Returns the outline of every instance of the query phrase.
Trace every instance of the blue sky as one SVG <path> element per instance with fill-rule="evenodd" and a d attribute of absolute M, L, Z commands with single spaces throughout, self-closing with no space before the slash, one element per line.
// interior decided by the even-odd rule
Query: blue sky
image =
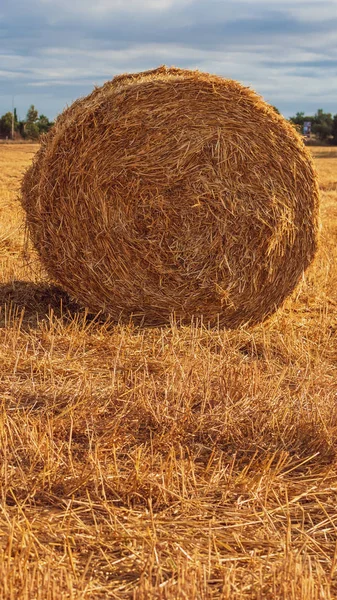
<path fill-rule="evenodd" d="M 39 111 L 52 119 L 75 99 L 90 92 L 94 85 L 99 85 L 119 73 L 148 69 L 163 64 L 186 68 L 196 68 L 238 80 L 252 87 L 269 102 L 277 106 L 286 117 L 300 110 L 310 113 L 318 108 L 337 113 L 337 0 L 70 0 L 0 0 L 0 115 L 11 109 L 13 95 L 20 118 L 24 117 L 30 104 L 34 104 Z"/>

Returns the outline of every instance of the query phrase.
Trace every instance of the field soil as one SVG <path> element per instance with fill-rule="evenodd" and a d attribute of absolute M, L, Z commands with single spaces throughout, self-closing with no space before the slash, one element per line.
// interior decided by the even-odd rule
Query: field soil
<path fill-rule="evenodd" d="M 322 225 L 320 251 L 293 295 L 269 321 L 254 328 L 233 331 L 208 330 L 195 323 L 188 327 L 142 328 L 131 324 L 122 326 L 89 314 L 47 279 L 32 248 L 25 241 L 24 218 L 18 199 L 21 178 L 37 149 L 37 145 L 0 145 L 0 600 L 120 599 L 197 600 L 334 600 L 337 593 L 337 149 L 312 148 L 322 196 Z"/>

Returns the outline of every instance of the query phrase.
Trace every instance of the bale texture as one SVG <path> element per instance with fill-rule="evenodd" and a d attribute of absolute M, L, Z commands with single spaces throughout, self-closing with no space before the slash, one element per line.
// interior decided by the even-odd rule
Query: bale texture
<path fill-rule="evenodd" d="M 136 316 L 151 324 L 166 323 L 173 312 L 182 322 L 201 315 L 205 323 L 234 327 L 245 323 L 256 324 L 274 312 L 291 292 L 314 257 L 317 244 L 319 202 L 317 183 L 310 156 L 294 128 L 251 90 L 234 81 L 199 72 L 161 67 L 156 70 L 119 76 L 76 102 L 59 116 L 53 129 L 43 140 L 41 147 L 23 181 L 22 200 L 32 241 L 49 276 L 91 311 L 109 313 L 115 318 Z"/>

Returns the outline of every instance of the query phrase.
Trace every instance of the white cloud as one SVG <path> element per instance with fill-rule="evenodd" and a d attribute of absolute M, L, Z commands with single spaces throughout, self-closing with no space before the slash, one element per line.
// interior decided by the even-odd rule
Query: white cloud
<path fill-rule="evenodd" d="M 337 0 L 243 0 L 242 5 L 248 8 L 250 16 L 253 11 L 260 8 L 264 8 L 270 11 L 278 11 L 303 21 L 315 23 L 320 21 L 329 20 L 337 16 Z M 226 0 L 219 0 L 225 4 Z M 239 1 L 237 5 L 242 4 Z"/>
<path fill-rule="evenodd" d="M 337 17 L 337 1 L 333 0 L 327 1 L 317 1 L 314 3 L 309 4 L 306 2 L 289 3 L 287 7 L 289 14 L 301 20 L 312 23 L 318 23 L 321 21 L 327 21 Z"/>
<path fill-rule="evenodd" d="M 16 79 L 18 75 L 17 72 L 18 71 L 2 70 L 0 68 L 0 77 L 2 77 L 5 79 Z"/>
<path fill-rule="evenodd" d="M 336 29 L 337 17 L 337 0 L 208 0 L 29 0 L 15 0 L 16 10 L 10 0 L 0 0 L 3 19 L 0 30 L 5 31 L 3 24 L 12 14 L 12 35 L 8 35 L 7 44 L 8 52 L 0 54 L 0 74 L 2 81 L 2 90 L 21 98 L 28 92 L 44 99 L 57 110 L 61 110 L 64 102 L 90 92 L 94 84 L 100 84 L 121 72 L 142 70 L 164 64 L 203 70 L 238 80 L 252 87 L 274 104 L 292 104 L 296 110 L 313 100 L 323 107 L 325 100 L 334 103 L 336 95 L 337 69 L 334 65 L 337 47 Z M 53 116 L 43 105 L 40 110 Z"/>
<path fill-rule="evenodd" d="M 187 47 L 179 45 L 144 44 L 134 46 L 121 50 L 89 50 L 66 48 L 49 48 L 37 54 L 33 59 L 28 57 L 10 57 L 0 54 L 0 68 L 4 66 L 4 62 L 11 58 L 22 79 L 27 81 L 27 85 L 32 88 L 47 88 L 51 86 L 69 86 L 78 83 L 90 91 L 94 84 L 100 84 L 120 72 L 150 68 L 163 63 L 179 66 L 186 66 L 222 75 L 226 77 L 236 79 L 254 88 L 269 101 L 276 97 L 280 102 L 292 98 L 297 102 L 305 95 L 312 97 L 321 97 L 323 88 L 325 96 L 331 99 L 337 92 L 337 80 L 334 76 L 334 71 L 323 73 L 318 83 L 317 78 L 311 76 L 312 68 L 308 66 L 299 71 L 299 65 L 312 61 L 320 60 L 323 56 L 318 52 L 301 49 L 297 52 L 291 45 L 284 49 L 282 54 L 275 52 L 273 45 L 260 45 L 253 49 L 248 45 L 242 45 L 239 50 L 228 49 L 225 53 L 222 49 L 203 50 L 196 47 Z M 18 75 L 16 70 L 0 72 L 5 77 L 13 78 Z M 268 65 L 265 64 L 268 56 Z"/>
<path fill-rule="evenodd" d="M 167 11 L 177 6 L 181 7 L 189 4 L 193 4 L 193 0 L 94 0 L 74 0 L 70 1 L 66 0 L 40 0 L 41 6 L 45 5 L 54 12 L 64 11 L 66 13 L 71 13 L 79 15 L 101 16 L 118 12 L 127 12 L 131 13 L 135 11 L 140 12 L 156 12 Z"/>

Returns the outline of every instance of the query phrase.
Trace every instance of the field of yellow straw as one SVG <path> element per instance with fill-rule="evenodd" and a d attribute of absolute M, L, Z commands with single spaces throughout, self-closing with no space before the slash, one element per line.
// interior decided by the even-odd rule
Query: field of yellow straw
<path fill-rule="evenodd" d="M 38 146 L 0 145 L 0 515 L 0 598 L 4 600 L 116 599 L 331 600 L 337 597 L 337 476 L 336 472 L 337 394 L 337 153 L 328 147 L 313 149 L 322 198 L 322 236 L 319 253 L 295 292 L 272 318 L 257 327 L 231 330 L 193 326 L 138 327 L 134 324 L 116 326 L 112 320 L 92 317 L 55 285 L 50 285 L 33 249 L 24 245 L 24 215 L 17 198 L 22 177 Z"/>

